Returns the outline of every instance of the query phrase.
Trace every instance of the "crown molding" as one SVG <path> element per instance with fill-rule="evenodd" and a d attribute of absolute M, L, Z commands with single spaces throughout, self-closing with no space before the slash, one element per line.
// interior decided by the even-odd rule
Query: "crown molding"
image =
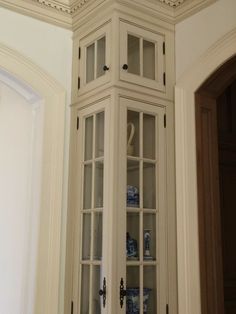
<path fill-rule="evenodd" d="M 59 26 L 66 29 L 72 29 L 72 15 L 70 11 L 71 10 L 70 5 L 63 4 L 63 1 L 45 0 L 0 0 L 0 8 L 2 7 L 33 18 L 55 25 Z"/>
<path fill-rule="evenodd" d="M 180 5 L 187 0 L 159 0 L 159 1 L 164 3 L 172 7 L 176 7 Z"/>
<path fill-rule="evenodd" d="M 97 0 L 0 0 L 0 6 L 13 11 L 59 26 L 68 29 L 74 29 L 74 20 L 77 23 L 82 11 L 89 5 L 93 7 L 96 7 Z M 139 6 L 143 6 L 144 9 L 149 8 L 157 13 L 157 17 L 173 24 L 178 22 L 189 16 L 194 14 L 204 8 L 219 0 L 147 0 L 145 1 L 133 0 L 133 4 L 139 2 Z M 121 2 L 118 0 L 111 0 L 111 2 Z"/>
<path fill-rule="evenodd" d="M 174 11 L 175 11 L 175 24 L 193 15 L 207 7 L 212 4 L 218 1 L 219 0 L 184 0 L 182 4 L 176 7 Z"/>

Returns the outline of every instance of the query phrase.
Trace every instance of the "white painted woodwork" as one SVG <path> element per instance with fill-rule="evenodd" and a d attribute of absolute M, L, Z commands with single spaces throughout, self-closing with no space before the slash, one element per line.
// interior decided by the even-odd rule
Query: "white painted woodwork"
<path fill-rule="evenodd" d="M 166 175 L 165 161 L 166 155 L 165 147 L 164 108 L 156 104 L 151 105 L 144 102 L 131 100 L 124 97 L 116 99 L 113 104 L 110 100 L 99 101 L 90 105 L 78 112 L 80 128 L 77 132 L 77 142 L 76 157 L 77 171 L 75 168 L 77 187 L 76 203 L 74 203 L 76 219 L 75 224 L 75 264 L 73 276 L 74 291 L 73 296 L 75 313 L 81 313 L 81 293 L 85 290 L 89 296 L 93 292 L 91 279 L 92 273 L 92 265 L 102 265 L 101 284 L 103 277 L 106 277 L 108 291 L 106 308 L 101 313 L 117 312 L 122 314 L 125 310 L 125 303 L 121 311 L 117 294 L 121 276 L 126 280 L 126 217 L 126 159 L 127 145 L 126 141 L 127 109 L 136 111 L 141 115 L 152 115 L 155 119 L 155 135 L 156 159 L 129 157 L 129 160 L 139 160 L 140 164 L 149 163 L 155 165 L 156 195 L 155 208 L 142 210 L 129 208 L 127 212 L 140 214 L 140 225 L 139 238 L 142 243 L 143 231 L 143 217 L 148 214 L 156 216 L 156 240 L 154 238 L 156 257 L 153 261 L 127 261 L 129 267 L 137 265 L 140 269 L 140 283 L 142 288 L 145 267 L 152 266 L 156 269 L 154 278 L 156 278 L 156 294 L 155 298 L 159 313 L 165 313 L 167 301 L 166 293 L 168 284 L 167 261 L 166 262 L 167 250 L 166 242 L 167 238 L 167 220 L 166 187 L 165 181 Z M 94 117 L 100 110 L 105 110 L 105 130 L 109 130 L 109 125 L 115 123 L 115 133 L 119 134 L 120 140 L 119 148 L 110 132 L 106 132 L 104 158 L 104 184 L 103 225 L 103 257 L 102 261 L 82 259 L 83 253 L 82 247 L 90 247 L 89 252 L 93 252 L 94 240 L 87 241 L 82 245 L 81 240 L 84 235 L 83 230 L 83 222 L 81 218 L 81 209 L 83 214 L 89 215 L 93 212 L 101 212 L 92 205 L 93 210 L 87 209 L 82 210 L 83 206 L 84 183 L 84 165 L 90 164 L 90 156 L 84 164 L 84 151 L 85 131 L 85 122 L 87 117 Z M 81 277 L 81 265 L 90 265 L 90 281 L 80 283 Z M 144 178 L 143 170 L 140 171 L 140 196 Z M 89 191 L 94 195 L 94 171 Z M 95 145 L 93 136 L 92 147 Z M 115 270 L 110 269 L 112 264 Z M 89 312 L 93 313 L 92 306 Z M 94 202 L 93 196 L 90 202 Z M 115 170 L 116 176 L 112 175 Z M 116 149 L 118 154 L 114 155 Z M 91 226 L 93 230 L 93 219 Z M 112 260 L 116 263 L 114 267 Z M 118 120 L 115 111 L 119 116 Z"/>
<path fill-rule="evenodd" d="M 172 25 L 163 24 L 156 20 L 149 21 L 148 15 L 141 14 L 140 19 L 133 14 L 131 9 L 126 14 L 126 8 L 121 6 L 118 10 L 108 7 L 107 11 L 103 12 L 100 18 L 94 17 L 93 22 L 89 18 L 75 34 L 74 38 L 73 57 L 74 62 L 72 80 L 72 103 L 76 103 L 99 91 L 107 87 L 117 86 L 145 94 L 149 94 L 162 98 L 172 100 L 173 96 L 174 70 L 174 29 Z M 105 64 L 109 69 L 96 78 L 96 73 L 94 72 L 95 77 L 86 82 L 86 78 L 88 65 L 86 65 L 87 47 L 90 49 L 92 44 L 94 44 L 94 64 L 89 64 L 90 69 L 96 69 L 96 53 L 97 40 L 106 35 L 106 51 Z M 129 49 L 128 40 L 129 35 L 139 39 L 139 74 L 132 73 L 132 61 L 135 56 L 131 55 L 128 63 L 128 53 Z M 128 64 L 128 70 L 123 69 L 124 64 Z M 80 47 L 81 53 L 79 59 L 79 49 Z M 151 58 L 154 62 L 151 66 Z M 141 12 L 136 11 L 137 15 Z M 163 46 L 165 43 L 165 50 Z"/>
<path fill-rule="evenodd" d="M 65 312 L 71 311 L 71 302 L 75 314 L 93 314 L 97 313 L 108 314 L 124 314 L 126 310 L 126 297 L 123 307 L 120 306 L 119 293 L 120 282 L 123 277 L 125 287 L 151 288 L 149 306 L 153 313 L 165 314 L 167 304 L 177 312 L 177 294 L 175 224 L 174 158 L 173 147 L 173 92 L 174 70 L 174 27 L 165 21 L 157 19 L 155 13 L 151 16 L 140 8 L 108 2 L 106 6 L 91 6 L 89 10 L 84 10 L 78 27 L 74 34 L 73 57 L 71 131 L 69 212 L 68 219 L 68 274 Z M 105 114 L 104 157 L 94 155 L 97 114 L 102 110 Z M 139 124 L 139 149 L 134 149 L 135 154 L 127 154 L 127 125 L 131 116 L 136 117 L 133 124 Z M 98 212 L 102 215 L 103 223 L 102 249 L 103 255 L 102 260 L 96 258 L 92 255 L 96 242 L 92 235 L 95 224 L 95 216 Z M 95 206 L 97 183 L 94 170 L 98 161 L 104 163 L 103 207 Z M 138 240 L 139 256 L 127 260 L 126 245 L 126 233 L 131 230 L 131 236 Z M 94 306 L 94 289 L 102 288 L 103 277 L 106 277 L 107 291 L 106 307 L 102 307 L 102 298 L 100 298 L 101 309 Z M 153 233 L 152 253 L 153 259 L 145 259 L 143 233 L 150 227 Z M 138 186 L 140 197 L 139 203 L 134 207 L 127 205 L 127 184 Z M 99 40 L 106 38 L 106 51 L 103 58 L 98 57 Z M 99 62 L 110 68 L 104 73 L 97 71 Z M 100 280 L 94 285 L 93 275 L 98 273 L 98 267 L 101 267 Z M 139 42 L 139 46 L 133 53 L 132 49 L 135 42 Z M 128 62 L 128 71 L 124 72 L 122 65 Z M 138 53 L 140 57 L 137 63 L 133 62 Z M 162 79 L 166 72 L 166 86 Z M 140 293 L 141 304 L 145 297 Z M 144 313 L 142 304 L 139 313 Z M 164 114 L 168 122 L 165 127 Z M 149 133 L 142 134 L 149 127 Z M 162 50 L 165 41 L 166 51 Z M 77 128 L 77 116 L 80 120 Z M 132 167 L 133 175 L 129 174 Z M 129 42 L 130 37 L 134 42 Z"/>
<path fill-rule="evenodd" d="M 38 244 L 36 248 L 36 253 L 37 259 L 34 266 L 37 265 L 36 278 L 36 286 L 34 307 L 33 314 L 50 313 L 58 314 L 59 310 L 59 290 L 61 242 L 60 243 L 61 229 L 61 214 L 62 204 L 61 200 L 62 190 L 63 154 L 64 141 L 63 137 L 64 133 L 64 116 L 65 94 L 64 89 L 39 67 L 17 52 L 0 43 L 0 68 L 11 76 L 16 84 L 16 80 L 25 82 L 18 85 L 18 92 L 22 92 L 22 86 L 26 85 L 34 93 L 42 98 L 44 105 L 43 116 L 42 145 L 42 167 L 41 175 L 42 181 L 40 193 L 40 207 L 38 221 Z M 26 98 L 33 100 L 29 94 Z M 37 151 L 37 156 L 40 156 Z"/>
<path fill-rule="evenodd" d="M 8 9 L 58 26 L 69 29 L 77 29 L 77 24 L 84 12 L 84 7 L 92 6 L 96 8 L 98 0 L 57 0 L 14 0 L 0 0 L 0 5 Z M 174 23 L 183 19 L 197 12 L 215 2 L 217 0 L 193 0 L 189 1 L 183 0 L 154 0 L 156 1 L 146 0 L 146 9 L 148 9 L 150 13 L 154 10 L 157 11 L 159 19 L 168 20 L 169 23 Z M 130 0 L 126 0 L 127 5 L 139 6 L 139 5 L 144 3 L 140 0 L 132 1 Z M 103 4 L 103 0 L 100 0 L 98 4 Z"/>
<path fill-rule="evenodd" d="M 1 312 L 12 314 L 23 313 L 29 314 L 34 312 L 36 286 L 37 254 L 39 221 L 42 163 L 41 165 L 42 147 L 42 127 L 43 103 L 39 101 L 33 102 L 28 101 L 19 93 L 4 83 L 0 83 L 0 174 L 0 244 L 0 275 L 1 279 L 0 288 L 0 296 Z M 26 93 L 33 96 L 33 92 L 26 91 Z"/>
<path fill-rule="evenodd" d="M 140 26 L 138 27 L 123 21 L 120 21 L 120 79 L 125 81 L 155 89 L 165 92 L 165 87 L 163 77 L 165 70 L 165 58 L 163 50 L 164 36 L 154 32 L 151 30 L 146 30 Z M 130 38 L 132 36 L 134 42 L 135 38 L 139 47 L 132 46 L 132 43 L 129 44 Z M 153 52 L 148 46 L 145 50 L 145 42 L 153 45 Z M 124 64 L 128 64 L 128 70 L 123 69 Z M 132 63 L 136 58 L 138 65 Z"/>
<path fill-rule="evenodd" d="M 77 48 L 79 53 L 80 48 L 80 56 L 78 68 L 78 75 L 80 79 L 80 87 L 79 92 L 83 93 L 95 88 L 100 85 L 104 84 L 110 80 L 111 55 L 110 51 L 111 41 L 111 27 L 110 23 L 102 26 L 97 30 L 91 34 L 91 29 L 88 35 L 83 37 L 79 42 Z M 103 37 L 105 42 L 104 47 L 104 57 L 100 56 L 99 59 L 99 40 L 103 39 Z M 108 66 L 109 70 L 105 71 L 103 69 L 104 66 Z"/>

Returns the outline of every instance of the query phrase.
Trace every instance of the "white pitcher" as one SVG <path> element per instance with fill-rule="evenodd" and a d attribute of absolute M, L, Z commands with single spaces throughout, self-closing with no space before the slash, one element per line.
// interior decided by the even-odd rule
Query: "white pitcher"
<path fill-rule="evenodd" d="M 127 125 L 127 132 L 128 136 L 127 147 L 127 154 L 129 155 L 133 155 L 134 147 L 134 145 L 132 145 L 132 141 L 135 133 L 135 128 L 133 123 L 129 122 Z"/>

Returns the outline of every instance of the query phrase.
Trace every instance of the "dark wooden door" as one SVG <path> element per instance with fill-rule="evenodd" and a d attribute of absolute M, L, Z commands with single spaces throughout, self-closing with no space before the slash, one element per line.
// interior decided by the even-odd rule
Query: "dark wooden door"
<path fill-rule="evenodd" d="M 221 219 L 222 238 L 223 256 L 223 274 L 224 296 L 225 314 L 236 314 L 236 82 L 233 82 L 217 100 L 218 132 L 219 161 L 220 187 L 220 197 Z"/>
<path fill-rule="evenodd" d="M 201 294 L 202 314 L 224 314 L 223 287 L 222 264 L 221 229 L 221 217 L 219 191 L 219 171 L 218 148 L 216 100 L 199 92 L 196 96 L 196 132 L 197 154 L 197 167 L 198 189 L 199 235 L 200 264 L 201 286 Z"/>

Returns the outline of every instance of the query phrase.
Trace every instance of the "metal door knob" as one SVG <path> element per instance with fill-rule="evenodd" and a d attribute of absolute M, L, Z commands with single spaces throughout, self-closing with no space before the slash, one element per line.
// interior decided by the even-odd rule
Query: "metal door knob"
<path fill-rule="evenodd" d="M 105 71 L 108 71 L 109 69 L 110 68 L 105 65 L 103 67 L 104 72 Z"/>

